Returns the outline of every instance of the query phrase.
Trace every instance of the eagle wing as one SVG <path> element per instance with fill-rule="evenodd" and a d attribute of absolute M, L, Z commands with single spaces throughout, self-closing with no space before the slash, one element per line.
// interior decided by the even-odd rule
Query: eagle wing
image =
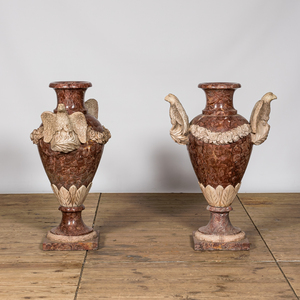
<path fill-rule="evenodd" d="M 255 105 L 252 111 L 250 119 L 251 129 L 252 129 L 252 133 L 256 133 L 257 132 L 258 118 L 259 115 L 263 105 L 263 100 L 259 100 Z"/>
<path fill-rule="evenodd" d="M 47 111 L 42 113 L 41 117 L 44 129 L 43 132 L 44 138 L 44 142 L 49 143 L 55 133 L 56 123 L 56 114 Z"/>
<path fill-rule="evenodd" d="M 176 126 L 176 124 L 183 125 L 183 119 L 181 115 L 176 106 L 177 105 L 170 105 L 170 109 L 169 114 L 170 114 L 171 124 L 174 126 Z"/>
<path fill-rule="evenodd" d="M 180 144 L 187 144 L 188 142 L 188 137 L 187 137 L 189 130 L 189 122 L 188 117 L 182 105 L 179 100 L 176 96 L 172 94 L 168 94 L 164 99 L 170 103 L 170 108 L 169 113 L 171 121 L 172 127 L 170 131 L 171 136 L 174 141 Z"/>
<path fill-rule="evenodd" d="M 88 127 L 84 114 L 80 112 L 76 112 L 70 115 L 69 116 L 69 117 L 72 127 L 74 131 L 78 136 L 79 139 L 81 143 L 86 143 L 87 139 L 87 127 Z"/>
<path fill-rule="evenodd" d="M 94 99 L 90 99 L 85 102 L 85 106 L 87 110 L 88 113 L 93 116 L 97 119 L 98 119 L 98 102 Z"/>

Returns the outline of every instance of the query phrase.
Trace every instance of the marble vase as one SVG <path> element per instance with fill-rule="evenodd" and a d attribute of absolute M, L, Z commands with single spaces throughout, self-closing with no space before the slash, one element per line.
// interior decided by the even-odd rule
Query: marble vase
<path fill-rule="evenodd" d="M 270 102 L 277 97 L 272 93 L 266 93 L 255 105 L 249 122 L 237 112 L 233 105 L 233 95 L 236 89 L 241 87 L 239 83 L 219 82 L 198 84 L 203 89 L 206 95 L 206 106 L 200 115 L 196 116 L 190 123 L 185 110 L 176 96 L 169 94 L 164 99 L 170 103 L 170 115 L 172 127 L 169 133 L 174 141 L 180 144 L 187 145 L 189 156 L 203 194 L 209 204 L 207 208 L 211 214 L 209 223 L 193 232 L 194 250 L 250 250 L 250 244 L 246 234 L 239 228 L 232 225 L 229 218 L 229 213 L 232 209 L 231 205 L 237 194 L 251 154 L 253 144 L 258 145 L 264 142 L 268 135 L 270 128 L 268 123 L 270 111 Z"/>
<path fill-rule="evenodd" d="M 98 248 L 98 233 L 92 228 L 85 225 L 82 219 L 81 213 L 85 208 L 83 204 L 89 192 L 103 152 L 104 146 L 111 136 L 109 130 L 104 127 L 98 120 L 98 102 L 94 99 L 90 99 L 84 102 L 84 96 L 87 89 L 92 86 L 90 82 L 78 81 L 66 81 L 62 82 L 51 82 L 49 86 L 55 90 L 57 97 L 57 106 L 53 112 L 43 112 L 41 116 L 42 122 L 41 126 L 31 132 L 31 140 L 37 145 L 40 157 L 45 170 L 51 184 L 51 187 L 60 204 L 59 209 L 62 213 L 61 223 L 56 227 L 51 229 L 47 234 L 43 242 L 43 250 L 90 250 Z"/>

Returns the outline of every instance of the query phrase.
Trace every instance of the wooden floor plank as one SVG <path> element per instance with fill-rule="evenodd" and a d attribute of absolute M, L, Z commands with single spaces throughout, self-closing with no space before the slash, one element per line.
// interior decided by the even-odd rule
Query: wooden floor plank
<path fill-rule="evenodd" d="M 274 261 L 239 201 L 236 199 L 233 205 L 234 209 L 230 215 L 231 220 L 234 225 L 245 230 L 252 245 L 251 251 L 231 252 L 194 252 L 192 242 L 192 232 L 201 226 L 206 225 L 209 219 L 209 213 L 206 209 L 207 203 L 204 199 L 202 194 L 126 194 L 122 195 L 116 194 L 102 194 L 96 221 L 96 225 L 100 227 L 100 241 L 101 249 L 97 251 L 91 251 L 88 256 L 90 260 L 122 261 L 126 260 L 131 261 L 135 257 L 142 261 L 192 261 L 197 260 L 206 261 L 229 260 L 238 261 L 242 259 L 252 261 Z M 109 209 L 111 214 L 106 214 Z M 112 211 L 112 202 L 114 207 Z"/>
<path fill-rule="evenodd" d="M 88 260 L 85 267 L 77 300 L 88 299 L 217 299 L 221 298 L 226 299 L 297 299 L 291 290 L 275 263 L 236 263 L 230 264 L 226 262 L 204 263 L 193 262 L 169 263 L 164 262 L 158 263 L 145 262 L 121 263 L 108 263 L 102 262 L 96 263 Z"/>
<path fill-rule="evenodd" d="M 81 251 L 70 252 L 68 251 L 42 251 L 41 248 L 42 239 L 51 228 L 58 225 L 61 219 L 61 213 L 58 209 L 58 203 L 53 194 L 33 194 L 29 195 L 0 195 L 0 201 L 1 209 L 0 216 L 1 220 L 0 235 L 0 299 L 10 300 L 17 299 L 61 299 L 63 300 L 74 299 L 86 251 Z M 92 225 L 99 197 L 99 194 L 90 194 L 86 201 L 86 209 L 83 213 L 83 217 L 86 224 L 90 226 Z"/>
<path fill-rule="evenodd" d="M 240 194 L 239 197 L 266 243 L 275 257 L 279 261 L 287 261 L 300 260 L 300 193 L 296 194 Z"/>
<path fill-rule="evenodd" d="M 67 263 L 29 263 L 7 264 L 1 264 L 0 273 L 0 299 L 68 299 L 73 300 L 76 290 L 81 268 L 81 263 L 76 263 L 72 264 L 65 262 Z"/>
<path fill-rule="evenodd" d="M 252 245 L 250 251 L 197 252 L 193 250 L 192 245 L 191 232 L 209 221 L 209 213 L 206 209 L 207 204 L 201 194 L 103 194 L 101 200 L 95 224 L 100 228 L 100 242 L 101 248 L 97 251 L 89 251 L 86 262 L 77 299 L 130 299 L 215 299 L 219 298 L 228 299 L 297 299 L 293 291 L 279 268 L 265 243 L 262 239 L 240 202 L 236 199 L 233 205 L 234 211 L 229 214 L 233 224 L 245 230 Z"/>
<path fill-rule="evenodd" d="M 199 227 L 206 225 L 209 219 L 209 213 L 206 209 L 207 204 L 202 195 L 198 194 L 102 194 L 95 225 L 100 229 L 100 249 L 96 251 L 88 251 L 77 299 L 225 299 L 297 299 L 295 293 L 299 295 L 300 290 L 299 219 L 299 194 L 240 194 L 243 205 L 235 198 L 230 216 L 233 225 L 242 228 L 252 244 L 251 251 L 197 252 L 192 249 L 191 233 Z M 1 210 L 0 215 L 2 223 L 0 229 L 0 299 L 74 299 L 83 262 L 86 252 L 52 251 L 42 251 L 40 247 L 42 239 L 48 230 L 60 223 L 61 213 L 57 210 L 58 204 L 53 194 L 34 194 L 30 195 L 0 195 Z M 85 203 L 86 209 L 83 213 L 83 220 L 91 227 L 100 194 L 90 194 Z"/>
<path fill-rule="evenodd" d="M 50 229 L 58 225 L 61 219 L 61 213 L 58 209 L 58 202 L 53 194 L 12 194 L 8 195 L 0 195 L 0 200 L 1 210 L 0 215 L 1 219 L 0 238 L 1 243 L 0 248 L 0 264 L 11 262 L 29 263 L 36 262 L 46 263 L 53 262 L 53 260 L 74 262 L 83 260 L 85 252 L 81 252 L 42 251 L 41 246 L 43 238 Z M 84 221 L 88 226 L 92 225 L 99 197 L 99 194 L 88 194 L 85 204 L 86 208 L 83 212 L 83 217 Z"/>
<path fill-rule="evenodd" d="M 289 281 L 295 292 L 300 299 L 300 260 L 297 262 L 280 262 L 279 264 L 282 270 Z"/>

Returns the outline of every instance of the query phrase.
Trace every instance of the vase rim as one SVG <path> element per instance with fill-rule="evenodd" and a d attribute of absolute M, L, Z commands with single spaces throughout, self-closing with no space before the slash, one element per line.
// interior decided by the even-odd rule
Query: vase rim
<path fill-rule="evenodd" d="M 241 87 L 241 84 L 233 82 L 207 82 L 205 83 L 201 83 L 197 86 L 200 88 L 205 89 L 236 89 Z"/>
<path fill-rule="evenodd" d="M 86 81 L 54 81 L 56 82 L 51 82 L 49 85 L 49 87 L 56 89 L 87 89 L 87 88 L 92 86 L 92 84 L 90 82 Z"/>

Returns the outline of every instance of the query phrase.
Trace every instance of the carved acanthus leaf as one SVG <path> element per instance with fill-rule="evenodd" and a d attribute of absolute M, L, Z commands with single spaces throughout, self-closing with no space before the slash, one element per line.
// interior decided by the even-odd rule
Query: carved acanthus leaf
<path fill-rule="evenodd" d="M 251 133 L 251 128 L 249 124 L 244 124 L 240 126 L 239 126 L 228 131 L 222 132 L 213 132 L 208 129 L 205 128 L 198 125 L 191 125 L 190 127 L 190 133 L 198 139 L 206 143 L 212 143 L 210 144 L 220 145 L 229 144 L 235 142 Z"/>
<path fill-rule="evenodd" d="M 51 187 L 59 202 L 61 206 L 67 207 L 71 207 L 78 206 L 82 205 L 86 198 L 89 192 L 92 185 L 92 181 L 87 187 L 83 185 L 78 189 L 77 189 L 75 185 L 72 185 L 68 191 L 65 187 L 62 186 L 59 190 L 55 184 L 52 184 Z"/>
<path fill-rule="evenodd" d="M 240 187 L 241 183 L 239 183 L 234 187 L 231 185 L 229 185 L 224 189 L 220 184 L 216 189 L 209 185 L 208 184 L 205 188 L 200 182 L 199 184 L 204 196 L 209 204 L 209 205 L 217 207 L 227 207 L 231 205 Z"/>

